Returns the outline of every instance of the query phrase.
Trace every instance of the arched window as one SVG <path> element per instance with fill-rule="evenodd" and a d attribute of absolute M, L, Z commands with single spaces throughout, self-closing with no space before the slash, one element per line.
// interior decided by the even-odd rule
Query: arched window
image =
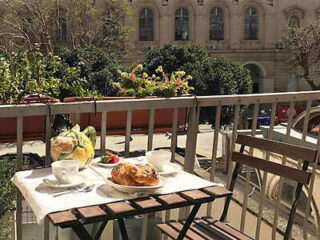
<path fill-rule="evenodd" d="M 66 15 L 65 10 L 57 8 L 57 23 L 56 40 L 60 42 L 64 42 L 67 41 L 67 22 L 65 16 Z"/>
<path fill-rule="evenodd" d="M 258 14 L 256 9 L 251 7 L 245 10 L 245 19 L 244 17 L 245 25 L 245 34 L 244 39 L 247 40 L 258 40 Z"/>
<path fill-rule="evenodd" d="M 223 11 L 222 9 L 218 7 L 215 7 L 211 10 L 210 15 L 210 40 L 215 40 L 219 41 L 224 39 L 224 20 Z"/>
<path fill-rule="evenodd" d="M 153 11 L 149 8 L 144 8 L 140 11 L 139 18 L 139 40 L 142 41 L 154 41 L 154 18 Z"/>
<path fill-rule="evenodd" d="M 299 17 L 295 16 L 291 16 L 288 21 L 288 26 L 289 28 L 293 28 L 300 27 L 300 21 Z"/>
<path fill-rule="evenodd" d="M 180 8 L 176 10 L 175 15 L 175 40 L 181 40 L 186 41 L 184 40 L 189 40 L 189 17 L 188 10 L 184 8 Z"/>

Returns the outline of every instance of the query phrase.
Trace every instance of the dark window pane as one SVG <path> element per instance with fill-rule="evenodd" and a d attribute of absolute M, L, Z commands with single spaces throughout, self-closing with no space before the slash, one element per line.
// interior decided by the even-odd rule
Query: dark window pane
<path fill-rule="evenodd" d="M 139 40 L 142 41 L 153 41 L 154 39 L 154 22 L 153 11 L 149 8 L 144 8 L 140 11 L 139 18 Z"/>
<path fill-rule="evenodd" d="M 224 22 L 223 11 L 220 7 L 216 7 L 212 9 L 210 15 L 210 40 L 223 40 L 224 38 Z"/>
<path fill-rule="evenodd" d="M 189 40 L 189 21 L 188 10 L 184 8 L 180 8 L 176 10 L 175 15 L 175 40 Z"/>
<path fill-rule="evenodd" d="M 65 18 L 61 17 L 59 17 L 58 22 L 57 40 L 58 41 L 65 42 L 67 39 L 67 23 Z"/>
<path fill-rule="evenodd" d="M 300 21 L 299 17 L 295 16 L 292 16 L 289 18 L 288 25 L 290 28 L 300 27 Z"/>
<path fill-rule="evenodd" d="M 258 40 L 258 16 L 257 12 L 255 8 L 247 8 L 245 11 L 244 24 L 245 24 L 244 28 L 245 34 L 245 40 Z"/>

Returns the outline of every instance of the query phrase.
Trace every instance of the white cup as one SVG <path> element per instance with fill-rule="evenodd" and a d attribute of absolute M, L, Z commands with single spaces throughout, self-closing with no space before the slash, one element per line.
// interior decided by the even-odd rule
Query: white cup
<path fill-rule="evenodd" d="M 77 175 L 79 171 L 79 162 L 75 160 L 62 160 L 54 162 L 53 162 L 51 166 L 52 166 L 52 172 L 54 176 L 55 176 L 59 183 L 63 184 L 67 184 L 71 183 L 75 175 Z"/>
<path fill-rule="evenodd" d="M 163 150 L 159 150 L 157 151 L 150 151 L 146 152 L 147 160 L 150 163 L 157 169 L 160 171 L 164 171 L 165 166 L 169 165 L 171 160 L 171 157 L 172 153 L 168 151 Z"/>

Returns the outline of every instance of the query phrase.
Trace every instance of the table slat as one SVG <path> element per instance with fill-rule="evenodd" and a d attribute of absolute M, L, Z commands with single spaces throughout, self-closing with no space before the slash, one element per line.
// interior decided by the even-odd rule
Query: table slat
<path fill-rule="evenodd" d="M 155 198 L 151 197 L 150 198 L 144 199 L 134 200 L 132 201 L 138 208 L 143 209 L 155 208 L 163 206 L 158 202 Z"/>
<path fill-rule="evenodd" d="M 122 215 L 136 211 L 137 210 L 128 203 L 126 202 L 117 202 L 115 203 L 110 203 L 105 205 L 106 207 L 112 214 L 117 216 Z"/>
<path fill-rule="evenodd" d="M 157 196 L 157 197 L 161 203 L 162 203 L 166 205 L 172 205 L 186 202 L 187 200 L 178 195 L 179 194 L 174 193 L 173 194 L 163 195 Z"/>
<path fill-rule="evenodd" d="M 217 186 L 213 186 L 215 187 L 204 188 L 203 191 L 216 198 L 220 198 L 225 197 L 233 194 L 232 193 L 232 192 L 228 190 L 223 187 Z"/>
<path fill-rule="evenodd" d="M 107 215 L 107 213 L 102 209 L 98 206 L 92 206 L 88 207 L 78 208 L 77 211 L 81 216 L 81 217 L 86 219 L 100 217 L 106 217 Z"/>
<path fill-rule="evenodd" d="M 77 221 L 77 217 L 73 214 L 71 210 L 67 210 L 69 211 L 66 211 L 54 213 L 49 214 L 48 217 L 54 226 L 60 225 L 64 225 L 73 223 Z"/>
<path fill-rule="evenodd" d="M 188 200 L 192 201 L 193 202 L 200 202 L 205 200 L 209 198 L 211 198 L 211 196 L 206 193 L 199 190 L 193 190 L 189 191 L 181 192 L 180 195 Z"/>

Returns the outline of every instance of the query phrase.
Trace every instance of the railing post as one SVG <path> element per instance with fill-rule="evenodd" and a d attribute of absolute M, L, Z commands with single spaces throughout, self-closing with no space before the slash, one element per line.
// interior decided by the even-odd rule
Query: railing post
<path fill-rule="evenodd" d="M 200 108 L 196 107 L 192 107 L 190 110 L 190 114 L 189 119 L 187 133 L 186 147 L 185 154 L 184 166 L 184 170 L 190 173 L 193 173 L 194 171 L 195 156 L 196 152 L 197 136 L 198 131 L 199 115 Z"/>
<path fill-rule="evenodd" d="M 130 146 L 131 130 L 132 115 L 132 111 L 130 109 L 128 112 L 127 110 L 127 115 L 126 128 L 125 145 L 125 157 L 129 157 L 130 153 Z"/>
<path fill-rule="evenodd" d="M 184 164 L 184 169 L 186 172 L 193 173 L 194 171 L 195 158 L 197 141 L 198 125 L 199 121 L 200 109 L 199 107 L 191 107 L 190 112 L 188 124 L 187 135 L 186 146 Z M 179 211 L 179 219 L 186 219 L 189 209 L 187 208 L 181 208 Z"/>
<path fill-rule="evenodd" d="M 107 122 L 107 112 L 103 111 L 102 113 L 101 120 L 101 134 L 100 139 L 101 137 L 100 142 L 100 153 L 102 157 L 105 152 L 106 146 L 106 138 Z"/>

